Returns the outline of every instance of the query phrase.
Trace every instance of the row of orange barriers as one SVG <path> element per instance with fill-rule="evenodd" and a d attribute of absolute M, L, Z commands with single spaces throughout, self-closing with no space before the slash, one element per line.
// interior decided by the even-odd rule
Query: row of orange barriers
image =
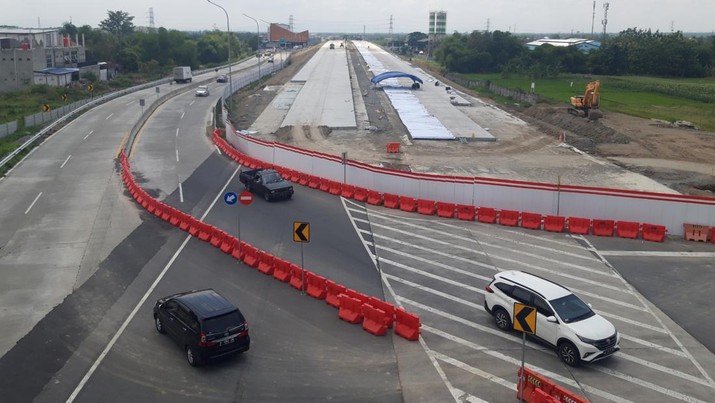
<path fill-rule="evenodd" d="M 389 193 L 382 193 L 372 190 L 327 179 L 279 166 L 267 164 L 244 155 L 229 145 L 221 136 L 221 132 L 218 128 L 214 133 L 213 138 L 218 147 L 238 163 L 254 168 L 259 167 L 269 167 L 275 169 L 286 179 L 296 183 L 333 194 L 374 205 L 383 205 L 388 208 L 428 215 L 472 221 L 476 220 L 483 223 L 496 223 L 507 226 L 520 226 L 524 228 L 554 232 L 567 232 L 572 234 L 605 236 L 609 237 L 614 236 L 633 239 L 641 238 L 646 241 L 664 242 L 668 231 L 664 225 L 628 221 L 547 215 L 536 213 L 459 204 L 421 199 Z M 698 235 L 695 240 L 700 240 L 701 235 Z"/>
<path fill-rule="evenodd" d="M 138 185 L 131 174 L 126 154 L 122 153 L 120 159 L 122 166 L 122 178 L 132 197 L 150 213 L 202 240 L 241 261 L 248 267 L 255 268 L 263 274 L 273 276 L 276 280 L 284 282 L 314 298 L 321 300 L 339 309 L 339 317 L 352 323 L 361 323 L 366 331 L 379 336 L 386 335 L 386 328 L 392 328 L 394 323 L 395 333 L 411 341 L 418 340 L 420 325 L 419 318 L 401 308 L 395 308 L 392 304 L 345 287 L 288 261 L 261 250 L 218 228 L 204 222 L 167 204 L 153 198 L 142 188 Z"/>
<path fill-rule="evenodd" d="M 524 402 L 531 403 L 558 403 L 562 402 L 581 403 L 588 403 L 587 399 L 576 394 L 560 386 L 549 379 L 541 375 L 530 369 L 525 367 L 523 370 L 523 382 L 522 379 L 522 371 L 521 367 L 517 373 L 520 381 L 517 384 L 517 399 L 523 399 Z"/>

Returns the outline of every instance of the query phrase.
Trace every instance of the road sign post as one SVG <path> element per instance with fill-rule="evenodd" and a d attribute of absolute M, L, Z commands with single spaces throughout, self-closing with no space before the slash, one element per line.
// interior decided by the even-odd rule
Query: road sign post
<path fill-rule="evenodd" d="M 525 365 L 525 350 L 526 334 L 528 333 L 534 335 L 536 330 L 536 308 L 528 305 L 518 303 L 514 303 L 512 318 L 514 318 L 513 325 L 514 330 L 522 332 L 522 356 L 521 369 L 519 381 L 519 388 L 520 394 L 519 398 L 520 402 L 524 402 L 523 397 L 525 382 L 525 375 L 524 371 Z"/>
<path fill-rule="evenodd" d="M 242 205 L 250 205 L 253 200 L 253 195 L 249 192 L 245 191 L 241 192 L 240 196 L 233 192 L 228 192 L 224 194 L 224 200 L 226 204 L 230 206 L 235 205 L 239 200 Z M 237 213 L 238 229 L 238 233 L 237 237 L 238 243 L 237 247 L 238 251 L 238 256 L 241 257 L 241 232 L 240 227 L 241 223 L 240 216 L 240 208 Z"/>
<path fill-rule="evenodd" d="M 297 222 L 297 221 L 293 223 L 293 238 L 294 242 L 300 243 L 301 247 L 301 293 L 305 295 L 305 277 L 303 244 L 310 242 L 310 223 L 304 222 Z"/>

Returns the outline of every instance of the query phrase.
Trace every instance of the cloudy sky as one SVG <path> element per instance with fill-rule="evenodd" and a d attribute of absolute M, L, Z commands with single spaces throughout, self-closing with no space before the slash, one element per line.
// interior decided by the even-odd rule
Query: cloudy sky
<path fill-rule="evenodd" d="M 604 0 L 595 1 L 595 19 L 593 0 L 386 0 L 255 0 L 251 1 L 213 0 L 228 11 L 231 31 L 256 31 L 256 23 L 243 14 L 249 15 L 258 20 L 260 31 L 265 32 L 267 24 L 259 20 L 289 24 L 292 15 L 295 31 L 360 33 L 389 32 L 391 16 L 393 33 L 427 32 L 429 11 L 447 11 L 447 33 L 489 29 L 515 32 L 581 34 L 599 33 L 603 31 Z M 220 9 L 204 0 L 126 0 L 114 2 L 103 0 L 25 0 L 8 7 L 7 1 L 0 14 L 0 24 L 30 28 L 43 27 L 56 27 L 70 21 L 77 26 L 88 25 L 95 27 L 107 16 L 107 11 L 124 11 L 135 17 L 133 21 L 136 26 L 150 26 L 150 8 L 153 12 L 155 26 L 181 30 L 226 29 L 226 16 Z M 715 0 L 609 0 L 607 31 L 613 34 L 628 28 L 650 29 L 662 31 L 715 32 Z"/>

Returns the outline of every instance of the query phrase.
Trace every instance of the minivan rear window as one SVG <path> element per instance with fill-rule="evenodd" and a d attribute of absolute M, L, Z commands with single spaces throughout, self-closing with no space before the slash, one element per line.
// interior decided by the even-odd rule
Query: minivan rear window
<path fill-rule="evenodd" d="M 209 318 L 204 320 L 203 327 L 204 332 L 208 334 L 223 332 L 241 325 L 245 322 L 245 319 L 241 313 L 237 310 L 220 316 Z"/>

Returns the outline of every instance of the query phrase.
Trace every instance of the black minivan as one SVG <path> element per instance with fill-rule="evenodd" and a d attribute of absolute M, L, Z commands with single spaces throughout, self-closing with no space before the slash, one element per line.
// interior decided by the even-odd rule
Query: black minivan
<path fill-rule="evenodd" d="M 154 306 L 153 315 L 156 328 L 159 333 L 167 333 L 184 349 L 187 360 L 191 366 L 196 366 L 214 358 L 243 352 L 249 350 L 250 340 L 247 322 L 239 309 L 218 293 L 212 289 L 206 289 L 180 293 L 159 299 Z"/>

